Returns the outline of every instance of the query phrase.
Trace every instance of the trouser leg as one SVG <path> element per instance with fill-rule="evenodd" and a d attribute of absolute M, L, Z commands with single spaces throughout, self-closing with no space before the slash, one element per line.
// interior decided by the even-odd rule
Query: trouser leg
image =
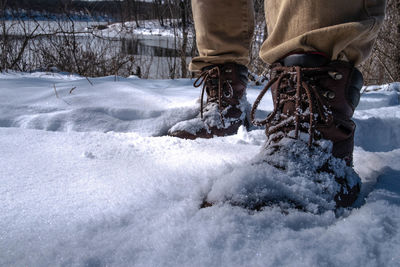
<path fill-rule="evenodd" d="M 288 54 L 294 52 L 302 52 L 315 51 L 322 52 L 329 56 L 332 60 L 339 59 L 346 59 L 354 64 L 358 64 L 367 58 L 371 51 L 384 17 L 386 0 L 264 0 L 265 7 L 266 19 L 269 36 L 262 46 L 260 53 L 260 57 L 267 63 L 273 63 Z"/>
<path fill-rule="evenodd" d="M 253 0 L 192 0 L 192 5 L 196 34 L 196 39 L 199 56 L 192 59 L 190 66 L 190 71 L 198 71 L 209 65 L 232 62 L 244 65 L 248 65 L 249 61 L 249 49 L 254 30 L 254 19 Z"/>

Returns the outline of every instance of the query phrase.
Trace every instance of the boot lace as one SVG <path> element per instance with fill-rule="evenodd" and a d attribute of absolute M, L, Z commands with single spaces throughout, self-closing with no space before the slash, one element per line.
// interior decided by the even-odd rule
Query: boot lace
<path fill-rule="evenodd" d="M 224 107 L 223 103 L 225 103 L 229 99 L 233 97 L 233 89 L 229 81 L 222 81 L 221 76 L 221 70 L 219 66 L 216 66 L 208 70 L 203 71 L 198 78 L 194 81 L 194 87 L 198 88 L 198 87 L 202 86 L 201 96 L 201 100 L 200 109 L 201 119 L 204 119 L 204 97 L 205 91 L 207 94 L 207 103 L 217 103 L 220 116 L 223 127 L 224 125 L 224 119 L 222 113 Z M 224 89 L 227 88 L 228 90 Z"/>
<path fill-rule="evenodd" d="M 309 136 L 308 145 L 310 148 L 315 137 L 317 124 L 328 124 L 332 119 L 332 113 L 324 98 L 334 98 L 334 92 L 330 91 L 324 91 L 319 87 L 315 81 L 332 73 L 333 69 L 328 67 L 308 68 L 304 68 L 297 66 L 291 67 L 279 66 L 272 69 L 277 72 L 272 79 L 268 82 L 255 101 L 250 114 L 253 124 L 257 126 L 266 126 L 266 135 L 269 136 L 274 133 L 281 132 L 287 136 L 288 129 L 293 130 L 294 125 L 294 138 L 298 139 L 299 133 L 303 123 L 307 123 Z M 255 120 L 255 113 L 259 104 L 266 93 L 276 81 L 277 87 L 276 95 L 273 100 L 274 102 L 274 109 L 264 120 Z M 283 109 L 284 105 L 291 101 L 294 105 L 294 114 L 284 114 Z"/>

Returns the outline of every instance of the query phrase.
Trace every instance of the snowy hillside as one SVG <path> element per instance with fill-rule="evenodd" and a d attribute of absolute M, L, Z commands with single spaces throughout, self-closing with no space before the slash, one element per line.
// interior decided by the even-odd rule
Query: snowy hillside
<path fill-rule="evenodd" d="M 200 92 L 192 87 L 190 80 L 147 80 L 110 77 L 91 79 L 92 85 L 84 78 L 69 75 L 38 73 L 2 73 L 0 80 L 0 266 L 264 266 L 400 266 L 400 83 L 371 87 L 362 96 L 355 118 L 357 126 L 355 155 L 355 169 L 363 181 L 362 194 L 353 209 L 336 214 L 332 211 L 315 214 L 292 210 L 286 215 L 276 208 L 267 208 L 259 212 L 253 212 L 226 204 L 219 204 L 209 208 L 199 209 L 204 196 L 218 185 L 231 186 L 227 181 L 254 176 L 256 172 L 250 162 L 259 152 L 265 137 L 263 130 L 255 129 L 248 131 L 242 128 L 233 136 L 208 140 L 185 140 L 164 136 L 169 128 L 179 121 L 192 117 L 198 112 L 197 98 Z M 260 116 L 265 116 L 272 108 L 271 96 L 261 106 Z M 251 87 L 248 91 L 249 102 L 254 102 L 260 87 Z"/>

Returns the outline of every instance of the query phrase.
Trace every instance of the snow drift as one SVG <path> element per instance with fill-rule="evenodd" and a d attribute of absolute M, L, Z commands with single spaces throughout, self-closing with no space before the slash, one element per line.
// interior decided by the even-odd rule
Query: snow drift
<path fill-rule="evenodd" d="M 263 130 L 255 129 L 247 131 L 241 127 L 237 135 L 209 140 L 185 140 L 164 136 L 170 127 L 180 121 L 194 116 L 198 110 L 197 99 L 199 92 L 191 86 L 191 80 L 141 80 L 134 77 L 114 81 L 114 77 L 91 79 L 93 86 L 84 78 L 68 75 L 40 73 L 0 74 L 0 266 L 398 266 L 400 262 L 400 164 L 400 127 L 399 84 L 384 85 L 362 95 L 360 109 L 354 114 L 357 125 L 355 157 L 355 170 L 363 181 L 362 194 L 353 209 L 342 210 L 339 214 L 329 209 L 317 213 L 292 210 L 287 214 L 277 207 L 268 207 L 261 211 L 251 211 L 222 202 L 209 208 L 198 209 L 205 195 L 218 199 L 224 196 L 245 197 L 248 188 L 266 173 L 274 178 L 274 168 L 253 167 L 249 164 L 259 152 L 265 138 Z M 261 104 L 260 117 L 272 109 L 272 102 L 268 100 Z M 256 86 L 248 90 L 248 99 L 253 102 L 259 91 Z M 267 189 L 278 188 L 283 181 L 270 179 Z"/>

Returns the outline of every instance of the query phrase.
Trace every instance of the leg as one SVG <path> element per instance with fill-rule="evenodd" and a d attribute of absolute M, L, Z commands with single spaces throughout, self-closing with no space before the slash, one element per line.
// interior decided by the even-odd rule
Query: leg
<path fill-rule="evenodd" d="M 253 33 L 254 21 L 253 0 L 192 0 L 193 12 L 199 56 L 192 59 L 190 66 L 190 71 L 202 71 L 193 86 L 198 87 L 202 86 L 202 93 L 200 111 L 197 117 L 177 123 L 169 130 L 168 135 L 187 139 L 204 138 L 211 138 L 215 136 L 223 136 L 235 134 L 241 125 L 248 125 L 247 116 L 249 105 L 246 98 L 247 70 L 246 66 L 249 62 L 249 48 Z M 207 94 L 207 101 L 203 103 L 203 94 Z"/>
<path fill-rule="evenodd" d="M 342 59 L 346 59 L 356 65 L 366 59 L 370 53 L 380 27 L 384 18 L 386 0 L 329 0 L 265 0 L 265 7 L 269 37 L 264 43 L 260 52 L 260 57 L 266 62 L 270 64 L 293 52 L 298 52 L 317 51 L 322 52 L 329 56 L 331 60 Z"/>
<path fill-rule="evenodd" d="M 192 0 L 193 17 L 194 19 L 199 56 L 192 59 L 190 66 L 190 70 L 195 71 L 200 71 L 206 66 L 231 62 L 246 66 L 249 62 L 249 49 L 254 30 L 254 18 L 253 1 L 251 0 Z"/>
<path fill-rule="evenodd" d="M 314 168 L 315 176 L 321 174 L 333 175 L 338 189 L 331 192 L 337 207 L 351 206 L 356 199 L 360 189 L 360 179 L 352 176 L 350 171 L 342 171 L 351 167 L 354 142 L 355 123 L 351 119 L 359 100 L 363 79 L 361 73 L 353 66 L 368 58 L 384 17 L 385 0 L 267 0 L 265 5 L 269 35 L 260 52 L 261 59 L 272 64 L 271 79 L 255 102 L 251 114 L 254 124 L 266 126 L 267 141 L 265 145 L 265 162 L 285 170 L 289 163 L 281 159 L 295 158 L 305 162 L 304 166 Z M 264 120 L 254 120 L 255 109 L 268 89 L 271 89 L 274 102 L 274 111 Z M 308 154 L 302 149 L 308 146 Z M 302 148 L 293 150 L 293 146 Z M 322 140 L 326 146 L 320 144 Z"/>

